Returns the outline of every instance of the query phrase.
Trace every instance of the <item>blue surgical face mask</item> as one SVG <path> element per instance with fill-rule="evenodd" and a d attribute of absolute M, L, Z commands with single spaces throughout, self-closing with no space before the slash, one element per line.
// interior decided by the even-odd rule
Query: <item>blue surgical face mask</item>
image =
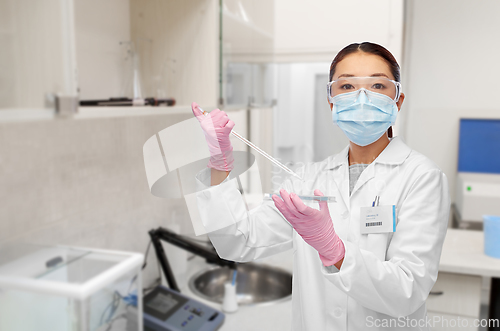
<path fill-rule="evenodd" d="M 398 112 L 398 108 L 396 102 L 388 96 L 361 88 L 353 92 L 341 94 L 336 96 L 331 99 L 333 105 L 332 110 L 332 118 L 334 123 L 342 129 L 350 141 L 360 146 L 366 146 L 378 140 L 396 120 Z"/>

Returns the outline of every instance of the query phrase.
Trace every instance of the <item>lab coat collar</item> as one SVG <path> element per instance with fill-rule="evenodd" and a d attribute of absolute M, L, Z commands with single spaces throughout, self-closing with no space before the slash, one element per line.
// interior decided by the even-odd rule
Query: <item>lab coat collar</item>
<path fill-rule="evenodd" d="M 328 170 L 333 170 L 338 167 L 339 167 L 343 164 L 347 164 L 348 155 L 349 149 L 349 145 L 342 150 L 342 151 L 335 155 L 331 156 L 328 160 L 328 166 L 325 168 Z"/>
<path fill-rule="evenodd" d="M 395 137 L 391 139 L 389 144 L 379 155 L 379 156 L 373 161 L 380 164 L 399 165 L 403 163 L 407 158 L 410 154 L 411 150 L 403 141 L 400 137 Z"/>
<path fill-rule="evenodd" d="M 403 163 L 410 154 L 411 150 L 403 141 L 400 137 L 393 137 L 388 145 L 379 155 L 374 161 L 374 163 L 394 165 L 399 165 Z M 339 153 L 333 156 L 328 160 L 328 164 L 327 169 L 332 170 L 342 165 L 343 164 L 347 164 L 348 160 L 349 144 Z"/>

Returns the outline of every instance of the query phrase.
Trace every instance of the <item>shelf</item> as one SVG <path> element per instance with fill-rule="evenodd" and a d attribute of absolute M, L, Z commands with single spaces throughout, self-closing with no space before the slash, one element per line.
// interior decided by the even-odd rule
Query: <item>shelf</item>
<path fill-rule="evenodd" d="M 152 107 L 148 106 L 130 107 L 79 107 L 79 112 L 71 118 L 77 120 L 104 118 L 113 118 L 137 116 L 164 115 L 188 115 L 192 114 L 191 105 L 180 105 L 182 106 L 164 107 Z M 38 121 L 59 119 L 64 117 L 58 117 L 53 109 L 20 109 L 0 109 L 0 123 L 6 123 L 32 121 Z M 223 109 L 226 112 L 231 112 L 245 110 L 247 107 L 235 107 Z M 202 108 L 210 111 L 216 109 L 218 106 L 203 106 Z M 267 109 L 268 107 L 262 108 Z"/>
<path fill-rule="evenodd" d="M 132 106 L 116 107 L 79 107 L 79 114 L 74 115 L 74 119 L 86 119 L 99 118 L 122 117 L 138 116 L 159 115 L 169 115 L 190 114 L 192 113 L 191 108 L 188 104 L 183 106 L 162 107 L 140 106 L 136 107 Z"/>
<path fill-rule="evenodd" d="M 138 116 L 163 115 L 173 115 L 190 114 L 192 113 L 191 108 L 188 104 L 184 106 L 162 107 L 150 107 L 146 106 L 138 107 L 79 107 L 78 113 L 74 115 L 71 119 L 78 120 L 102 118 L 112 118 Z M 0 123 L 6 123 L 32 121 L 39 121 L 59 119 L 59 118 L 64 119 L 63 117 L 58 117 L 53 109 L 17 109 L 0 109 Z M 208 106 L 207 109 L 214 109 L 217 107 L 212 107 Z"/>

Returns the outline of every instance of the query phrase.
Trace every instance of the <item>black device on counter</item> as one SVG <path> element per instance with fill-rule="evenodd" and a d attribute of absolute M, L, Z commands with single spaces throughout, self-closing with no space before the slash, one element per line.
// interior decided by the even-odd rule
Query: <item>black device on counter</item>
<path fill-rule="evenodd" d="M 201 245 L 186 239 L 179 235 L 164 228 L 160 227 L 149 231 L 152 243 L 170 289 L 161 285 L 156 287 L 149 293 L 143 297 L 143 318 L 145 331 L 178 331 L 182 330 L 197 331 L 214 331 L 220 328 L 224 321 L 225 314 L 198 301 L 181 294 L 172 271 L 163 247 L 161 243 L 162 240 L 202 257 L 209 263 L 213 263 L 234 269 L 237 267 L 235 262 L 222 259 L 215 252 Z"/>
<path fill-rule="evenodd" d="M 149 234 L 158 259 L 165 275 L 167 281 L 170 288 L 178 292 L 180 292 L 174 276 L 171 269 L 166 255 L 162 245 L 161 244 L 161 239 L 176 246 L 206 259 L 207 263 L 212 263 L 224 267 L 228 267 L 232 269 L 236 269 L 237 263 L 233 261 L 226 260 L 219 257 L 215 251 L 212 251 L 201 245 L 185 239 L 181 236 L 164 228 L 160 227 L 149 231 Z"/>
<path fill-rule="evenodd" d="M 168 106 L 174 106 L 176 102 L 173 98 L 162 99 L 154 98 L 148 98 L 137 100 L 126 98 L 114 98 L 98 100 L 80 100 L 79 104 L 82 106 L 133 106 L 139 105 L 158 106 L 164 104 Z"/>
<path fill-rule="evenodd" d="M 214 331 L 218 329 L 224 321 L 225 317 L 223 313 L 204 304 L 198 301 L 185 296 L 175 291 L 160 285 L 143 298 L 144 329 L 147 331 L 178 331 L 182 330 L 189 331 Z"/>

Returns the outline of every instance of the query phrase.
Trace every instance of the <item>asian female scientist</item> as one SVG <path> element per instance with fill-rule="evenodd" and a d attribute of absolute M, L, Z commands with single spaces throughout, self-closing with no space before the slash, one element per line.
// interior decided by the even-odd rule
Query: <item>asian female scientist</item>
<path fill-rule="evenodd" d="M 219 255 L 225 259 L 241 262 L 254 260 L 292 249 L 294 258 L 292 307 L 293 311 L 292 330 L 297 331 L 350 330 L 430 330 L 432 320 L 427 317 L 426 300 L 437 278 L 440 256 L 447 227 L 450 204 L 447 179 L 443 172 L 425 156 L 411 149 L 399 137 L 392 137 L 392 128 L 405 97 L 401 90 L 399 65 L 388 49 L 373 43 L 365 42 L 347 46 L 338 53 L 331 64 L 327 90 L 333 121 L 346 135 L 350 142 L 344 150 L 320 162 L 305 165 L 296 172 L 304 179 L 287 178 L 282 185 L 279 196 L 274 194 L 272 200 L 248 211 L 239 192 L 229 178 L 234 162 L 229 136 L 234 124 L 223 111 L 215 110 L 205 117 L 194 102 L 192 108 L 204 131 L 211 155 L 208 168 L 197 175 L 198 183 L 207 188 L 197 194 L 198 207 L 205 227 L 220 221 L 225 224 L 208 234 Z M 336 196 L 337 203 L 301 201 L 299 195 L 313 195 Z"/>

